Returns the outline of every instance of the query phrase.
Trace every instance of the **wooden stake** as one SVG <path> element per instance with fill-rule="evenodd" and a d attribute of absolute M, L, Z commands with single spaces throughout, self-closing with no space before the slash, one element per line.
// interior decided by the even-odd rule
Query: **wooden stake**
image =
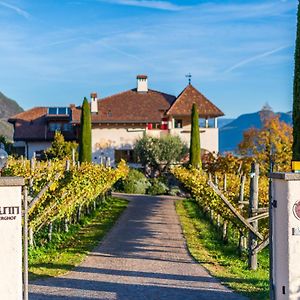
<path fill-rule="evenodd" d="M 259 169 L 259 165 L 255 163 L 253 163 L 251 167 L 251 177 L 250 188 L 249 209 L 249 218 L 256 217 L 257 213 L 252 211 L 259 209 L 258 208 L 258 189 Z M 249 234 L 249 242 L 248 249 L 249 254 L 248 263 L 249 269 L 254 270 L 258 269 L 257 268 L 257 252 L 253 250 L 256 248 L 257 244 L 257 239 L 255 235 L 250 231 Z M 256 220 L 251 222 L 254 229 L 258 231 L 258 220 Z"/>

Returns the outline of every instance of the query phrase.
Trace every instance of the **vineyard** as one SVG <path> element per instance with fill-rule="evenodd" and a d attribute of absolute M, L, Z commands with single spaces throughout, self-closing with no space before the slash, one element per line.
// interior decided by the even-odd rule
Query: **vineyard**
<path fill-rule="evenodd" d="M 116 169 L 100 165 L 96 165 L 88 163 L 78 164 L 72 164 L 67 160 L 38 161 L 34 160 L 18 160 L 10 158 L 3 172 L 3 176 L 19 176 L 24 177 L 26 186 L 28 191 L 28 216 L 29 238 L 29 244 L 33 247 L 35 241 L 34 236 L 46 231 L 48 240 L 51 240 L 53 231 L 68 231 L 68 225 L 78 223 L 83 215 L 87 214 L 103 201 L 103 198 L 117 180 L 127 175 L 128 171 L 126 164 L 122 161 Z"/>
<path fill-rule="evenodd" d="M 256 258 L 256 254 L 266 246 L 268 245 L 268 218 L 269 181 L 266 175 L 259 176 L 259 187 L 256 207 L 251 207 L 251 198 L 253 201 L 253 179 L 256 175 L 258 181 L 258 174 L 248 172 L 248 176 L 238 172 L 223 173 L 225 172 L 215 171 L 213 175 L 202 170 L 188 169 L 181 167 L 177 167 L 172 170 L 173 175 L 178 179 L 191 194 L 199 206 L 209 217 L 212 223 L 214 223 L 220 232 L 224 242 L 228 242 L 229 230 L 232 235 L 238 236 L 238 248 L 240 252 L 248 252 L 250 258 Z M 253 266 L 249 265 L 250 268 L 256 269 L 257 263 Z M 250 239 L 253 244 L 250 245 Z"/>

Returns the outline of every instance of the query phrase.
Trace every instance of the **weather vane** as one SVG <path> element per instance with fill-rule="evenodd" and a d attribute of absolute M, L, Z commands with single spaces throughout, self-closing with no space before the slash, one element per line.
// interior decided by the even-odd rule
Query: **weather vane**
<path fill-rule="evenodd" d="M 187 73 L 189 74 L 185 75 L 186 78 L 188 78 L 189 86 L 191 84 L 191 80 L 192 76 L 191 73 Z"/>

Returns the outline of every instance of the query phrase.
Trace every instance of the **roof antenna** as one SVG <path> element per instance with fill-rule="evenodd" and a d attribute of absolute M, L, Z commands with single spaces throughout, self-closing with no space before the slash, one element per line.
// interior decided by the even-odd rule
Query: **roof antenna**
<path fill-rule="evenodd" d="M 191 73 L 188 73 L 188 74 L 184 76 L 189 79 L 188 80 L 189 85 L 191 85 L 191 80 L 192 76 Z"/>

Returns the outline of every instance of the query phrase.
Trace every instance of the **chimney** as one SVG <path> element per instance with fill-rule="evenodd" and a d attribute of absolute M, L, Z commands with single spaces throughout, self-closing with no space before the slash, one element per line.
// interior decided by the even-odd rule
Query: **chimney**
<path fill-rule="evenodd" d="M 148 92 L 148 82 L 147 75 L 137 75 L 137 92 L 145 93 Z"/>
<path fill-rule="evenodd" d="M 97 94 L 98 93 L 94 92 L 92 93 L 91 94 L 91 113 L 98 113 L 98 103 Z"/>

